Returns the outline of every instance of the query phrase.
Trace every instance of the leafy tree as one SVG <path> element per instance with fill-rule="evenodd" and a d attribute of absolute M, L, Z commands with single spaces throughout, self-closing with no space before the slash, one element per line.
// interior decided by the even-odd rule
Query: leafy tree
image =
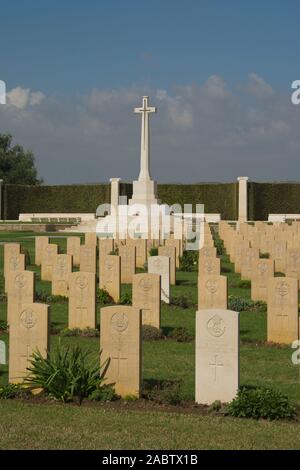
<path fill-rule="evenodd" d="M 0 134 L 0 179 L 3 179 L 4 183 L 11 184 L 16 184 L 35 185 L 40 184 L 43 180 L 38 179 L 37 170 L 35 166 L 35 157 L 31 151 L 25 151 L 21 145 L 12 146 L 12 136 L 9 134 Z"/>

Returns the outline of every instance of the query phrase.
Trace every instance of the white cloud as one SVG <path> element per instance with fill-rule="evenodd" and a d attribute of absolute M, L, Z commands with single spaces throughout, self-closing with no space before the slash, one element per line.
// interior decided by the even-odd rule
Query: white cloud
<path fill-rule="evenodd" d="M 8 104 L 15 107 L 19 109 L 24 109 L 28 106 L 34 106 L 40 104 L 45 97 L 43 93 L 39 91 L 35 92 L 31 92 L 29 88 L 26 89 L 19 86 L 7 92 L 7 100 Z"/>
<path fill-rule="evenodd" d="M 254 73 L 250 73 L 248 78 L 248 82 L 245 87 L 249 94 L 253 95 L 257 98 L 267 98 L 273 95 L 274 92 L 272 86 L 265 81 L 265 80 Z"/>
<path fill-rule="evenodd" d="M 169 96 L 166 90 L 160 90 L 162 89 L 156 91 L 156 98 L 167 106 L 167 111 L 169 118 L 175 126 L 184 130 L 188 128 L 193 126 L 193 116 L 192 109 L 190 105 L 183 97 L 179 95 L 174 97 Z"/>
<path fill-rule="evenodd" d="M 29 104 L 32 106 L 38 105 L 39 104 L 44 100 L 45 96 L 42 92 L 38 91 L 36 92 L 34 92 L 30 93 L 29 98 Z"/>
<path fill-rule="evenodd" d="M 229 93 L 227 89 L 226 84 L 222 78 L 216 75 L 211 75 L 207 80 L 203 88 L 207 95 L 213 98 L 222 98 L 226 97 L 230 94 Z"/>
<path fill-rule="evenodd" d="M 0 132 L 10 132 L 16 141 L 35 152 L 40 173 L 46 182 L 57 183 L 95 182 L 108 181 L 111 176 L 118 176 L 130 182 L 139 175 L 140 118 L 132 109 L 140 104 L 142 95 L 149 95 L 151 105 L 158 107 L 158 114 L 151 116 L 151 172 L 159 182 L 170 181 L 232 181 L 240 174 L 246 174 L 252 179 L 288 179 L 300 174 L 299 150 L 300 146 L 299 121 L 300 117 L 300 106 L 291 106 L 288 89 L 285 97 L 253 73 L 243 84 L 235 90 L 230 89 L 221 76 L 213 75 L 202 85 L 197 84 L 180 86 L 173 90 L 132 87 L 113 90 L 95 89 L 85 95 L 68 97 L 45 96 L 40 92 L 18 87 L 8 93 L 9 106 L 0 106 Z M 250 82 L 253 86 L 246 100 L 243 95 Z"/>

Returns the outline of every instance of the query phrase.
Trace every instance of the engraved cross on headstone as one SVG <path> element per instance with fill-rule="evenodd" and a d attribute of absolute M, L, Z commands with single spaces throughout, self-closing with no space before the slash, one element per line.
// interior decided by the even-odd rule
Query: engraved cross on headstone
<path fill-rule="evenodd" d="M 26 364 L 26 368 L 29 363 L 30 358 L 31 354 L 30 350 L 30 346 L 28 343 L 26 346 L 26 352 L 25 352 L 22 354 L 21 355 L 22 358 L 25 359 L 27 366 Z"/>
<path fill-rule="evenodd" d="M 299 264 L 298 264 L 300 256 L 298 255 L 300 254 L 295 252 L 291 254 L 290 257 L 292 260 L 292 270 L 298 271 L 299 267 Z"/>
<path fill-rule="evenodd" d="M 121 349 L 119 346 L 117 349 L 117 354 L 114 354 L 112 357 L 113 360 L 118 361 L 117 364 L 117 377 L 120 377 L 120 371 L 122 368 L 121 361 L 127 361 L 128 359 L 128 357 L 122 357 L 125 355 L 121 353 Z M 124 362 L 123 363 L 124 365 Z"/>
<path fill-rule="evenodd" d="M 218 355 L 214 355 L 214 361 L 213 363 L 209 363 L 209 367 L 210 366 L 214 367 L 214 381 L 218 380 L 217 379 L 217 369 L 218 367 L 222 367 L 225 365 L 221 362 L 218 362 L 217 359 Z"/>

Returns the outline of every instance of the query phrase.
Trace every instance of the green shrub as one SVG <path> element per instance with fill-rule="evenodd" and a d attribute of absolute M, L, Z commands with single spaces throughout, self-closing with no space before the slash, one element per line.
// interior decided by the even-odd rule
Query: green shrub
<path fill-rule="evenodd" d="M 149 251 L 149 256 L 157 256 L 158 254 L 158 247 L 151 247 Z"/>
<path fill-rule="evenodd" d="M 76 400 L 81 404 L 82 400 L 103 386 L 105 373 L 109 364 L 108 360 L 100 366 L 98 360 L 92 362 L 90 359 L 90 352 L 82 351 L 79 346 L 68 346 L 62 347 L 59 341 L 57 348 L 45 359 L 38 350 L 32 354 L 31 365 L 28 369 L 30 375 L 26 379 L 26 383 L 33 388 L 43 388 L 47 394 L 53 398 L 64 402 Z"/>
<path fill-rule="evenodd" d="M 164 339 L 164 335 L 161 329 L 155 327 L 150 325 L 142 325 L 142 339 L 145 341 L 155 341 Z"/>
<path fill-rule="evenodd" d="M 68 329 L 70 328 L 65 328 L 60 331 L 60 336 L 67 337 L 99 337 L 99 330 L 93 328 L 87 327 L 83 329 L 77 328 Z"/>
<path fill-rule="evenodd" d="M 230 295 L 229 294 L 228 301 L 228 307 L 230 310 L 239 311 L 237 312 L 246 311 L 266 311 L 267 306 L 265 302 L 261 301 L 254 301 L 250 299 L 248 299 L 237 297 Z"/>
<path fill-rule="evenodd" d="M 193 306 L 193 305 L 188 296 L 186 295 L 178 295 L 180 296 L 176 296 L 171 299 L 171 304 L 177 307 L 179 307 L 185 309 L 186 309 Z"/>
<path fill-rule="evenodd" d="M 222 404 L 220 400 L 216 400 L 210 405 L 209 406 L 208 411 L 211 412 L 219 412 L 222 408 Z"/>
<path fill-rule="evenodd" d="M 221 266 L 221 273 L 229 273 L 233 272 L 233 268 L 230 266 L 223 266 L 225 265 Z"/>
<path fill-rule="evenodd" d="M 119 253 L 119 252 L 118 248 L 113 249 L 115 250 L 110 251 L 109 255 L 118 255 Z"/>
<path fill-rule="evenodd" d="M 270 257 L 269 253 L 261 253 L 260 256 L 260 258 L 267 259 L 271 258 Z"/>
<path fill-rule="evenodd" d="M 183 400 L 181 388 L 182 382 L 179 380 L 170 381 L 172 380 L 164 380 L 159 382 L 153 387 L 149 389 L 145 389 L 143 394 L 144 398 L 155 402 L 160 404 L 179 405 Z"/>
<path fill-rule="evenodd" d="M 100 332 L 97 328 L 93 328 L 87 327 L 81 330 L 81 336 L 84 337 L 98 337 L 100 336 Z"/>
<path fill-rule="evenodd" d="M 20 253 L 25 255 L 25 266 L 27 266 L 31 265 L 31 261 L 30 254 L 28 250 L 28 249 L 25 248 L 21 246 Z"/>
<path fill-rule="evenodd" d="M 17 397 L 20 393 L 20 385 L 16 384 L 8 384 L 0 388 L 0 399 L 12 399 Z"/>
<path fill-rule="evenodd" d="M 214 244 L 217 250 L 217 255 L 221 256 L 221 255 L 225 254 L 225 250 L 223 242 L 218 236 L 215 236 L 214 239 Z"/>
<path fill-rule="evenodd" d="M 184 251 L 182 257 L 180 257 L 180 269 L 183 271 L 190 272 L 195 271 L 197 270 L 198 262 L 198 250 L 187 250 L 189 251 Z"/>
<path fill-rule="evenodd" d="M 143 273 L 148 272 L 148 267 L 147 269 L 148 264 L 146 263 L 144 263 L 143 267 L 136 267 L 136 273 Z"/>
<path fill-rule="evenodd" d="M 183 327 L 175 327 L 170 333 L 168 336 L 170 338 L 176 341 L 177 342 L 190 342 L 193 340 L 193 336 L 188 332 L 187 328 Z"/>
<path fill-rule="evenodd" d="M 8 329 L 8 324 L 6 320 L 0 319 L 0 332 L 6 332 Z"/>
<path fill-rule="evenodd" d="M 124 401 L 129 402 L 134 402 L 138 400 L 138 397 L 135 395 L 127 395 L 124 397 Z"/>
<path fill-rule="evenodd" d="M 88 397 L 91 401 L 101 401 L 105 402 L 112 401 L 116 400 L 118 397 L 116 394 L 112 385 L 104 385 L 101 387 L 99 387 L 92 392 Z"/>
<path fill-rule="evenodd" d="M 56 335 L 60 333 L 62 331 L 57 324 L 51 322 L 50 325 L 50 334 L 52 335 Z"/>
<path fill-rule="evenodd" d="M 130 293 L 128 292 L 126 292 L 122 294 L 120 299 L 119 304 L 124 305 L 131 305 L 132 303 L 132 298 Z"/>
<path fill-rule="evenodd" d="M 0 302 L 7 302 L 7 294 L 3 292 L 1 293 L 0 294 Z"/>
<path fill-rule="evenodd" d="M 45 291 L 38 291 L 36 294 L 36 301 L 46 303 L 63 303 L 68 301 L 68 297 L 59 295 L 52 295 Z"/>
<path fill-rule="evenodd" d="M 238 283 L 238 287 L 241 288 L 251 288 L 251 281 L 249 280 L 240 280 Z"/>
<path fill-rule="evenodd" d="M 113 304 L 114 302 L 112 298 L 106 290 L 102 289 L 97 289 L 97 303 L 99 303 L 102 305 Z"/>
<path fill-rule="evenodd" d="M 231 416 L 249 418 L 260 419 L 260 418 L 272 420 L 285 419 L 294 419 L 296 412 L 295 407 L 290 403 L 288 397 L 284 396 L 281 392 L 273 390 L 269 388 L 261 387 L 242 387 L 239 391 L 236 398 L 229 403 L 226 407 L 226 413 Z"/>
<path fill-rule="evenodd" d="M 46 300 L 48 304 L 49 303 L 61 303 L 68 302 L 68 297 L 60 295 L 54 295 L 50 294 L 52 295 L 48 295 Z"/>

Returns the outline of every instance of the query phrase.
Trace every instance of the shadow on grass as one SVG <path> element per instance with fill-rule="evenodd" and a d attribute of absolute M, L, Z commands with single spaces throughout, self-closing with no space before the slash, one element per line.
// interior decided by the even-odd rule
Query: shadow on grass
<path fill-rule="evenodd" d="M 195 286 L 196 284 L 195 280 L 194 282 L 190 280 L 176 280 L 176 286 L 183 285 Z"/>

